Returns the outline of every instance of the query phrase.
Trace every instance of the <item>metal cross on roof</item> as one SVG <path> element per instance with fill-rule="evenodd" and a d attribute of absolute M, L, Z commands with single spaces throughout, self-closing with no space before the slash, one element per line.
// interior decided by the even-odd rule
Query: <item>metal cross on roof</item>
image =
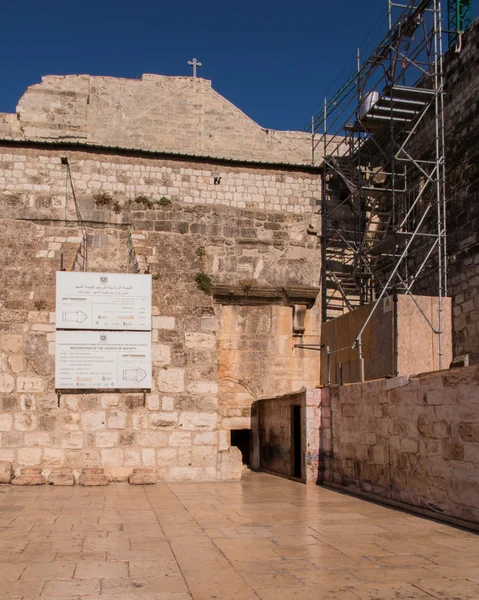
<path fill-rule="evenodd" d="M 202 63 L 196 60 L 198 59 L 194 58 L 190 61 L 188 61 L 188 65 L 193 67 L 193 77 L 197 77 L 197 67 L 201 67 L 202 65 Z"/>

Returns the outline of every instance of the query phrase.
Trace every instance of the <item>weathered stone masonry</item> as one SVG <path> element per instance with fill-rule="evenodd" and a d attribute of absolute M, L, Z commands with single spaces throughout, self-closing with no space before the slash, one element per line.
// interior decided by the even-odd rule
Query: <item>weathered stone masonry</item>
<path fill-rule="evenodd" d="M 438 517 L 453 517 L 472 524 L 479 522 L 479 397 L 477 390 L 479 379 L 479 367 L 474 366 L 415 376 L 325 388 L 321 391 L 320 464 L 319 481 L 370 494 L 388 501 L 397 501 L 409 506 L 427 510 Z"/>
<path fill-rule="evenodd" d="M 55 467 L 72 467 L 78 476 L 83 467 L 104 467 L 110 478 L 124 481 L 136 466 L 153 467 L 161 478 L 172 480 L 208 480 L 238 478 L 242 468 L 238 449 L 230 448 L 230 429 L 257 428 L 250 406 L 257 400 L 316 386 L 320 372 L 316 353 L 294 348 L 293 321 L 295 306 L 307 306 L 302 339 L 319 343 L 320 314 L 310 297 L 301 299 L 302 290 L 317 291 L 319 272 L 318 218 L 314 213 L 319 181 L 315 173 L 300 166 L 288 169 L 173 157 L 147 156 L 129 152 L 29 144 L 8 144 L 1 152 L 0 233 L 2 245 L 0 331 L 0 400 L 1 460 L 11 461 L 16 471 L 25 466 L 42 466 L 46 474 Z M 86 255 L 87 270 L 145 272 L 153 274 L 153 387 L 144 404 L 142 394 L 64 394 L 59 402 L 54 390 L 54 278 L 62 257 L 65 269 L 79 269 Z M 207 273 L 224 296 L 206 296 L 194 280 L 199 272 Z M 82 230 L 61 158 L 67 156 L 76 198 L 84 225 Z M 134 200 L 139 196 L 172 201 L 154 209 Z M 111 205 L 96 205 L 93 195 L 111 193 Z M 242 300 L 225 298 L 229 291 L 245 296 Z"/>

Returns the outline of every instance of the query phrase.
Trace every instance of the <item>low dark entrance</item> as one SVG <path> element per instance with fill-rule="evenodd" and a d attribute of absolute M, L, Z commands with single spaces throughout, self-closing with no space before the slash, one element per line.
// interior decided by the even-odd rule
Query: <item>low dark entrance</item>
<path fill-rule="evenodd" d="M 251 434 L 251 430 L 247 429 L 240 430 L 231 430 L 231 445 L 238 447 L 242 454 L 242 462 L 246 465 L 250 465 L 250 454 Z"/>
<path fill-rule="evenodd" d="M 301 441 L 301 405 L 293 405 L 291 408 L 291 447 L 292 473 L 293 477 L 301 479 L 302 475 L 302 464 Z"/>

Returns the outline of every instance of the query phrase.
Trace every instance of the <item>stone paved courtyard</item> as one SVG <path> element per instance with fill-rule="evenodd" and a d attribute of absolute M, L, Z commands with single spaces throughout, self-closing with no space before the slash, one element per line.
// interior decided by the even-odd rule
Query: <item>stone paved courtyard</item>
<path fill-rule="evenodd" d="M 212 600 L 302 600 L 358 600 L 420 599 L 477 600 L 479 596 L 479 536 L 324 489 L 306 486 L 264 474 L 247 473 L 241 483 L 163 484 L 143 488 L 114 483 L 104 488 L 72 488 L 0 486 L 0 523 L 1 531 L 0 595 L 2 599 L 128 600 Z"/>

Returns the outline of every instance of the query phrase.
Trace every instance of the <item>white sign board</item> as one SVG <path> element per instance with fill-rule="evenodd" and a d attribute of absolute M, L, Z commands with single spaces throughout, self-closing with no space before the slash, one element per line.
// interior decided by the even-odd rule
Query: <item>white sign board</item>
<path fill-rule="evenodd" d="M 56 329 L 86 329 L 147 331 L 151 330 L 151 292 L 152 288 L 151 275 L 108 273 L 76 272 L 56 272 Z"/>
<path fill-rule="evenodd" d="M 56 331 L 56 358 L 55 373 L 56 389 L 117 389 L 121 388 L 134 389 L 150 389 L 152 377 L 151 342 L 151 332 L 75 331 Z"/>

